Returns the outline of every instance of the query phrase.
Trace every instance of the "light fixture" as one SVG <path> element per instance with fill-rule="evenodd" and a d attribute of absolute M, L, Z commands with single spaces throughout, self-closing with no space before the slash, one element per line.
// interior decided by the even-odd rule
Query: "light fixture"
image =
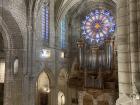
<path fill-rule="evenodd" d="M 44 58 L 50 58 L 51 54 L 51 51 L 47 49 L 42 49 L 40 53 L 41 53 L 41 57 Z"/>
<path fill-rule="evenodd" d="M 43 92 L 45 93 L 49 93 L 50 92 L 50 88 L 48 87 L 43 87 Z"/>
<path fill-rule="evenodd" d="M 139 100 L 140 99 L 140 95 L 138 94 L 136 94 L 136 99 Z"/>
<path fill-rule="evenodd" d="M 63 58 L 64 58 L 64 54 L 65 55 L 63 51 L 60 53 L 60 57 Z"/>

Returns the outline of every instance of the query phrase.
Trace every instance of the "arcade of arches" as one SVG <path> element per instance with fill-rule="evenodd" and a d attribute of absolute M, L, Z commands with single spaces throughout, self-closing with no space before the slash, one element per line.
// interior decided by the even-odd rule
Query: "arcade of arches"
<path fill-rule="evenodd" d="M 0 105 L 140 105 L 140 70 L 139 66 L 140 62 L 140 21 L 140 0 L 0 0 Z"/>

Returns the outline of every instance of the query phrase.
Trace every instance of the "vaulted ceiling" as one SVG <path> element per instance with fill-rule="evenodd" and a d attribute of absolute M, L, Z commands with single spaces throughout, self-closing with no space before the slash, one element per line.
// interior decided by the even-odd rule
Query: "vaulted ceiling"
<path fill-rule="evenodd" d="M 110 6 L 111 4 L 111 7 L 117 6 L 114 4 L 117 3 L 117 0 L 56 0 L 55 3 L 55 14 L 57 25 L 63 17 L 65 15 L 69 12 L 69 14 L 72 14 L 69 16 L 73 16 L 84 15 L 84 13 L 86 13 L 94 8 L 96 8 L 98 6 L 98 7 L 100 6 L 105 7 L 104 3 L 105 4 L 108 4 L 105 6 L 109 9 L 111 9 Z M 98 5 L 97 6 L 97 2 L 101 2 L 101 5 Z M 113 12 L 115 12 L 114 10 Z"/>

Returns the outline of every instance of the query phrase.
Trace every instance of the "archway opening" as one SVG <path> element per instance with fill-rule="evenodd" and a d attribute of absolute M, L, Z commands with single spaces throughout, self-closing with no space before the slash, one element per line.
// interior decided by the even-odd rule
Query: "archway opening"
<path fill-rule="evenodd" d="M 50 87 L 50 83 L 48 75 L 44 72 L 42 72 L 39 76 L 39 77 L 36 84 L 37 88 L 37 104 L 35 105 L 49 105 L 49 99 Z"/>
<path fill-rule="evenodd" d="M 4 85 L 5 71 L 5 58 L 4 45 L 4 40 L 2 36 L 2 34 L 0 31 L 0 105 L 3 105 L 4 93 Z"/>
<path fill-rule="evenodd" d="M 60 91 L 58 93 L 58 105 L 63 105 L 67 104 L 67 96 L 68 98 L 67 93 L 67 88 L 68 90 L 67 85 L 67 74 L 66 69 L 61 69 L 59 74 L 58 77 L 58 88 Z M 64 95 L 64 93 L 65 93 L 65 94 Z"/>
<path fill-rule="evenodd" d="M 65 97 L 64 93 L 60 91 L 58 94 L 58 105 L 65 105 Z"/>

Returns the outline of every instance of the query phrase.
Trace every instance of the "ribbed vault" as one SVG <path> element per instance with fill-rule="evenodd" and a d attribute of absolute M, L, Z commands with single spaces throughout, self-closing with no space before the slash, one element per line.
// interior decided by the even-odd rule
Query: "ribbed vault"
<path fill-rule="evenodd" d="M 9 35 L 7 41 L 8 39 L 9 44 L 8 42 L 8 45 L 10 48 L 19 49 L 23 48 L 23 44 L 22 35 L 18 25 L 14 18 L 9 11 L 1 7 L 0 8 L 0 15 L 1 19 L 0 17 L 1 21 L 1 25 L 5 25 L 6 29 L 7 27 L 8 35 Z"/>
<path fill-rule="evenodd" d="M 61 0 L 56 0 L 55 4 L 57 4 L 58 1 L 60 4 L 60 1 L 62 5 L 57 5 L 57 13 L 55 10 L 56 14 L 55 13 L 56 17 L 56 23 L 57 21 L 56 25 L 58 25 L 60 21 L 63 17 L 64 16 L 65 16 L 70 9 L 71 9 L 75 10 L 75 8 L 80 7 L 81 7 L 84 9 L 86 8 L 87 10 L 92 9 L 92 7 L 96 5 L 96 2 L 105 2 L 103 3 L 107 2 L 105 3 L 111 3 L 109 4 L 116 6 L 113 4 L 117 4 L 117 0 L 107 0 L 109 1 L 103 0 L 63 0 L 59 1 Z M 74 12 L 76 13 L 78 11 Z M 83 7 L 81 6 L 85 6 Z"/>

